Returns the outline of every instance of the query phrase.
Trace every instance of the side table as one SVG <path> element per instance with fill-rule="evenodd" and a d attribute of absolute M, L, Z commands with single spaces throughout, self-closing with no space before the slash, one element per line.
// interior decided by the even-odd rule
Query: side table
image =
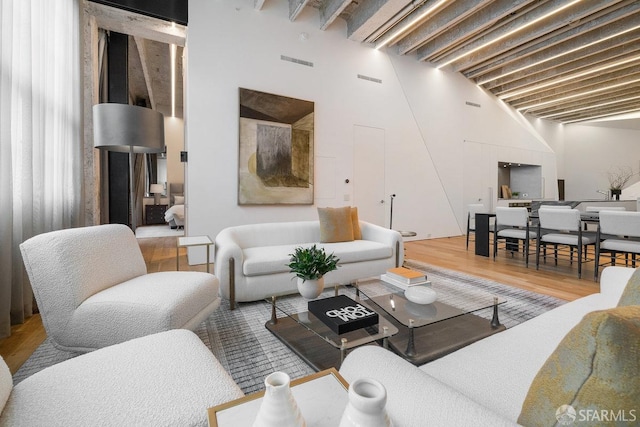
<path fill-rule="evenodd" d="M 308 426 L 327 427 L 334 427 L 338 425 L 348 402 L 348 384 L 335 368 L 332 368 L 291 381 L 290 385 L 293 396 Z M 264 390 L 230 402 L 219 405 L 208 409 L 208 422 L 210 427 L 245 426 L 252 425 L 259 410 L 264 394 Z"/>
<path fill-rule="evenodd" d="M 179 250 L 181 247 L 206 246 L 206 258 L 207 272 L 210 272 L 210 247 L 214 243 L 208 236 L 204 235 L 202 236 L 192 236 L 178 237 L 176 247 L 176 268 L 179 272 Z"/>
<path fill-rule="evenodd" d="M 160 224 L 165 224 L 166 222 L 164 217 L 165 213 L 169 206 L 165 204 L 161 204 L 157 205 L 145 205 L 145 225 Z"/>

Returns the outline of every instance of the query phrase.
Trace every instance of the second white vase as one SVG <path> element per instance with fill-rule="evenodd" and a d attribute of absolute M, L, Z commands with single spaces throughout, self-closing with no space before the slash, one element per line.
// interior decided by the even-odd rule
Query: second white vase
<path fill-rule="evenodd" d="M 341 419 L 339 427 L 391 427 L 392 423 L 385 409 L 387 397 L 386 389 L 381 383 L 376 380 L 368 378 L 361 378 L 350 384 L 348 393 L 349 401 Z"/>

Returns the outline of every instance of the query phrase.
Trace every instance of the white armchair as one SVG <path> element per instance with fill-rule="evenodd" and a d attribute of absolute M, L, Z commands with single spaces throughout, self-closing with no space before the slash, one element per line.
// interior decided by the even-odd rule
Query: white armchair
<path fill-rule="evenodd" d="M 38 304 L 46 332 L 56 347 L 68 351 L 86 352 L 143 336 L 172 329 L 194 329 L 220 305 L 218 278 L 208 273 L 196 272 L 162 272 L 147 274 L 146 265 L 134 234 L 125 225 L 113 224 L 56 231 L 35 236 L 20 245 L 24 263 Z"/>
<path fill-rule="evenodd" d="M 241 397 L 243 393 L 211 352 L 194 333 L 184 330 L 172 330 L 132 340 L 73 358 L 49 367 L 28 377 L 14 387 L 8 367 L 0 357 L 0 426 L 133 426 L 207 426 L 207 408 Z"/>

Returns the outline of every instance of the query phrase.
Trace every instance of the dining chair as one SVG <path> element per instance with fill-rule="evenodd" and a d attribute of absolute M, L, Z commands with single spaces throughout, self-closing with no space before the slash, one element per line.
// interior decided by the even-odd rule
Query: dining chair
<path fill-rule="evenodd" d="M 535 231 L 530 230 L 529 214 L 527 208 L 523 207 L 497 207 L 493 249 L 494 262 L 498 251 L 498 244 L 500 240 L 505 240 L 505 249 L 512 254 L 519 251 L 519 242 L 523 241 L 523 249 L 525 260 L 525 264 L 528 268 L 529 252 L 529 246 L 530 240 L 535 239 L 537 235 Z"/>
<path fill-rule="evenodd" d="M 469 243 L 470 239 L 470 234 L 475 232 L 476 225 L 475 224 L 475 214 L 486 210 L 483 204 L 469 204 L 467 207 L 468 212 L 467 219 L 466 242 L 466 249 L 468 250 Z"/>
<path fill-rule="evenodd" d="M 536 255 L 536 270 L 539 270 L 540 252 L 541 248 L 545 248 L 543 256 L 546 263 L 546 251 L 547 245 L 553 245 L 555 266 L 558 262 L 558 246 L 568 246 L 570 253 L 569 257 L 572 264 L 573 260 L 573 248 L 577 249 L 578 274 L 578 278 L 581 278 L 582 272 L 582 264 L 588 260 L 586 256 L 586 246 L 595 244 L 596 238 L 594 234 L 583 231 L 581 225 L 580 211 L 576 209 L 551 209 L 542 207 L 538 212 L 539 220 L 537 226 Z M 583 260 L 583 253 L 585 256 Z"/>
<path fill-rule="evenodd" d="M 610 264 L 615 265 L 617 254 L 625 254 L 625 263 L 628 263 L 628 255 L 631 255 L 632 268 L 636 266 L 636 255 L 640 253 L 640 212 L 614 211 L 604 210 L 599 213 L 599 220 L 596 241 L 596 245 L 594 278 L 597 282 L 599 268 L 600 256 L 603 252 L 610 254 Z"/>

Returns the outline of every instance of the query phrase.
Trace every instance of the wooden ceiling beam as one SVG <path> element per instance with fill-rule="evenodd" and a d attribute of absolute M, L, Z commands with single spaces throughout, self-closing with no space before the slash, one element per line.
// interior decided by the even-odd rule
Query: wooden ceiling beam
<path fill-rule="evenodd" d="M 402 0 L 364 0 L 359 2 L 358 6 L 347 19 L 347 36 L 351 41 L 363 42 L 370 38 L 377 30 L 391 28 L 394 22 L 404 17 L 403 10 L 412 6 L 409 6 L 417 1 Z M 434 2 L 437 0 L 429 0 L 429 2 Z"/>
<path fill-rule="evenodd" d="M 351 2 L 351 0 L 326 0 L 320 7 L 320 20 L 321 22 L 320 29 L 325 31 L 344 10 Z"/>
<path fill-rule="evenodd" d="M 293 22 L 297 18 L 309 1 L 310 0 L 289 0 L 289 20 Z"/>
<path fill-rule="evenodd" d="M 481 81 L 485 81 L 498 75 L 511 72 L 540 62 L 545 59 L 555 57 L 566 52 L 572 51 L 608 38 L 630 29 L 639 28 L 640 22 L 637 15 L 640 11 L 640 2 L 635 2 L 596 17 L 571 28 L 564 32 L 559 32 L 550 38 L 535 43 L 523 49 L 518 49 L 495 58 L 489 63 L 465 69 L 464 73 L 466 77 Z M 597 43 L 593 48 L 604 50 L 609 47 L 605 41 L 601 48 Z M 626 34 L 615 36 L 623 43 Z"/>
<path fill-rule="evenodd" d="M 532 93 L 528 95 L 506 100 L 504 101 L 517 108 L 521 108 L 529 105 L 544 103 L 551 106 L 552 103 L 547 104 L 548 101 L 559 100 L 558 102 L 565 102 L 580 97 L 588 92 L 603 94 L 613 90 L 618 90 L 627 87 L 634 87 L 640 84 L 640 74 L 634 74 L 640 71 L 636 65 L 635 69 L 628 72 L 619 72 L 607 74 L 572 85 L 566 85 L 550 88 Z"/>
<path fill-rule="evenodd" d="M 627 35 L 630 37 L 618 37 L 604 41 L 604 45 L 594 45 L 578 51 L 552 59 L 507 75 L 503 77 L 488 82 L 482 85 L 485 89 L 490 89 L 526 79 L 533 76 L 538 75 L 542 78 L 553 75 L 557 69 L 559 73 L 571 71 L 574 68 L 588 67 L 594 65 L 594 60 L 600 62 L 604 59 L 609 58 L 619 58 L 631 54 L 640 50 L 640 29 Z"/>
<path fill-rule="evenodd" d="M 591 1 L 579 3 L 555 13 L 552 18 L 541 19 L 547 15 L 567 5 L 567 0 L 549 0 L 530 11 L 480 37 L 458 49 L 454 49 L 445 55 L 434 58 L 432 62 L 437 65 L 443 65 L 451 63 L 454 70 L 459 71 L 464 71 L 473 66 L 490 60 L 499 55 L 530 42 L 538 43 L 546 38 L 550 38 L 549 33 L 567 26 L 571 22 L 576 22 L 605 8 L 606 2 L 595 2 Z M 530 25 L 525 31 L 521 29 L 526 25 Z"/>
<path fill-rule="evenodd" d="M 406 54 L 413 51 L 448 29 L 454 28 L 467 17 L 478 11 L 491 2 L 491 0 L 462 0 L 448 3 L 425 18 L 423 22 L 419 24 L 412 30 L 393 42 L 397 44 L 398 54 Z M 411 14 L 417 17 L 427 12 L 433 6 L 425 4 Z M 410 17 L 408 21 L 416 18 Z"/>
<path fill-rule="evenodd" d="M 618 69 L 628 68 L 632 63 L 640 64 L 640 45 L 633 45 L 633 50 L 626 51 L 622 50 L 616 55 L 614 50 L 609 51 L 587 57 L 552 68 L 540 73 L 534 73 L 524 78 L 490 88 L 485 87 L 497 96 L 507 93 L 522 90 L 540 84 L 554 84 L 556 80 L 570 78 L 574 81 L 580 80 L 577 76 L 583 73 L 587 73 L 585 78 L 592 76 L 596 73 L 608 72 L 612 72 Z M 615 65 L 614 64 L 626 61 L 632 61 L 625 64 Z M 603 70 L 595 71 L 602 67 L 608 67 Z"/>
<path fill-rule="evenodd" d="M 157 41 L 164 43 L 184 46 L 186 39 L 186 27 L 179 24 L 173 26 L 166 21 L 159 19 L 143 15 L 133 14 L 127 11 L 89 1 L 84 3 L 85 10 L 88 15 L 95 17 L 97 26 L 106 30 Z"/>
<path fill-rule="evenodd" d="M 562 114 L 563 112 L 586 108 L 595 108 L 589 106 L 594 106 L 606 103 L 619 103 L 624 101 L 625 99 L 637 97 L 635 101 L 640 100 L 640 86 L 627 88 L 617 89 L 604 93 L 598 93 L 589 95 L 568 101 L 561 103 L 563 104 L 544 106 L 536 109 L 536 115 L 540 116 Z"/>
<path fill-rule="evenodd" d="M 133 37 L 137 49 L 141 64 L 144 80 L 147 90 L 149 97 L 150 104 L 151 109 L 156 110 L 156 102 L 154 94 L 154 90 L 152 82 L 152 78 L 149 71 L 149 59 L 146 47 L 145 40 L 140 37 Z"/>
<path fill-rule="evenodd" d="M 449 49 L 481 31 L 486 29 L 532 2 L 534 0 L 497 0 L 487 5 L 485 1 L 477 5 L 481 8 L 468 19 L 470 13 L 461 13 L 458 9 L 458 2 L 454 3 L 455 8 L 448 8 L 433 19 L 434 23 L 428 22 L 405 38 L 398 46 L 399 53 L 407 53 L 417 48 L 417 58 L 421 61 L 427 60 Z M 428 28 L 438 26 L 438 33 Z M 467 4 L 468 12 L 476 12 L 469 9 Z"/>

